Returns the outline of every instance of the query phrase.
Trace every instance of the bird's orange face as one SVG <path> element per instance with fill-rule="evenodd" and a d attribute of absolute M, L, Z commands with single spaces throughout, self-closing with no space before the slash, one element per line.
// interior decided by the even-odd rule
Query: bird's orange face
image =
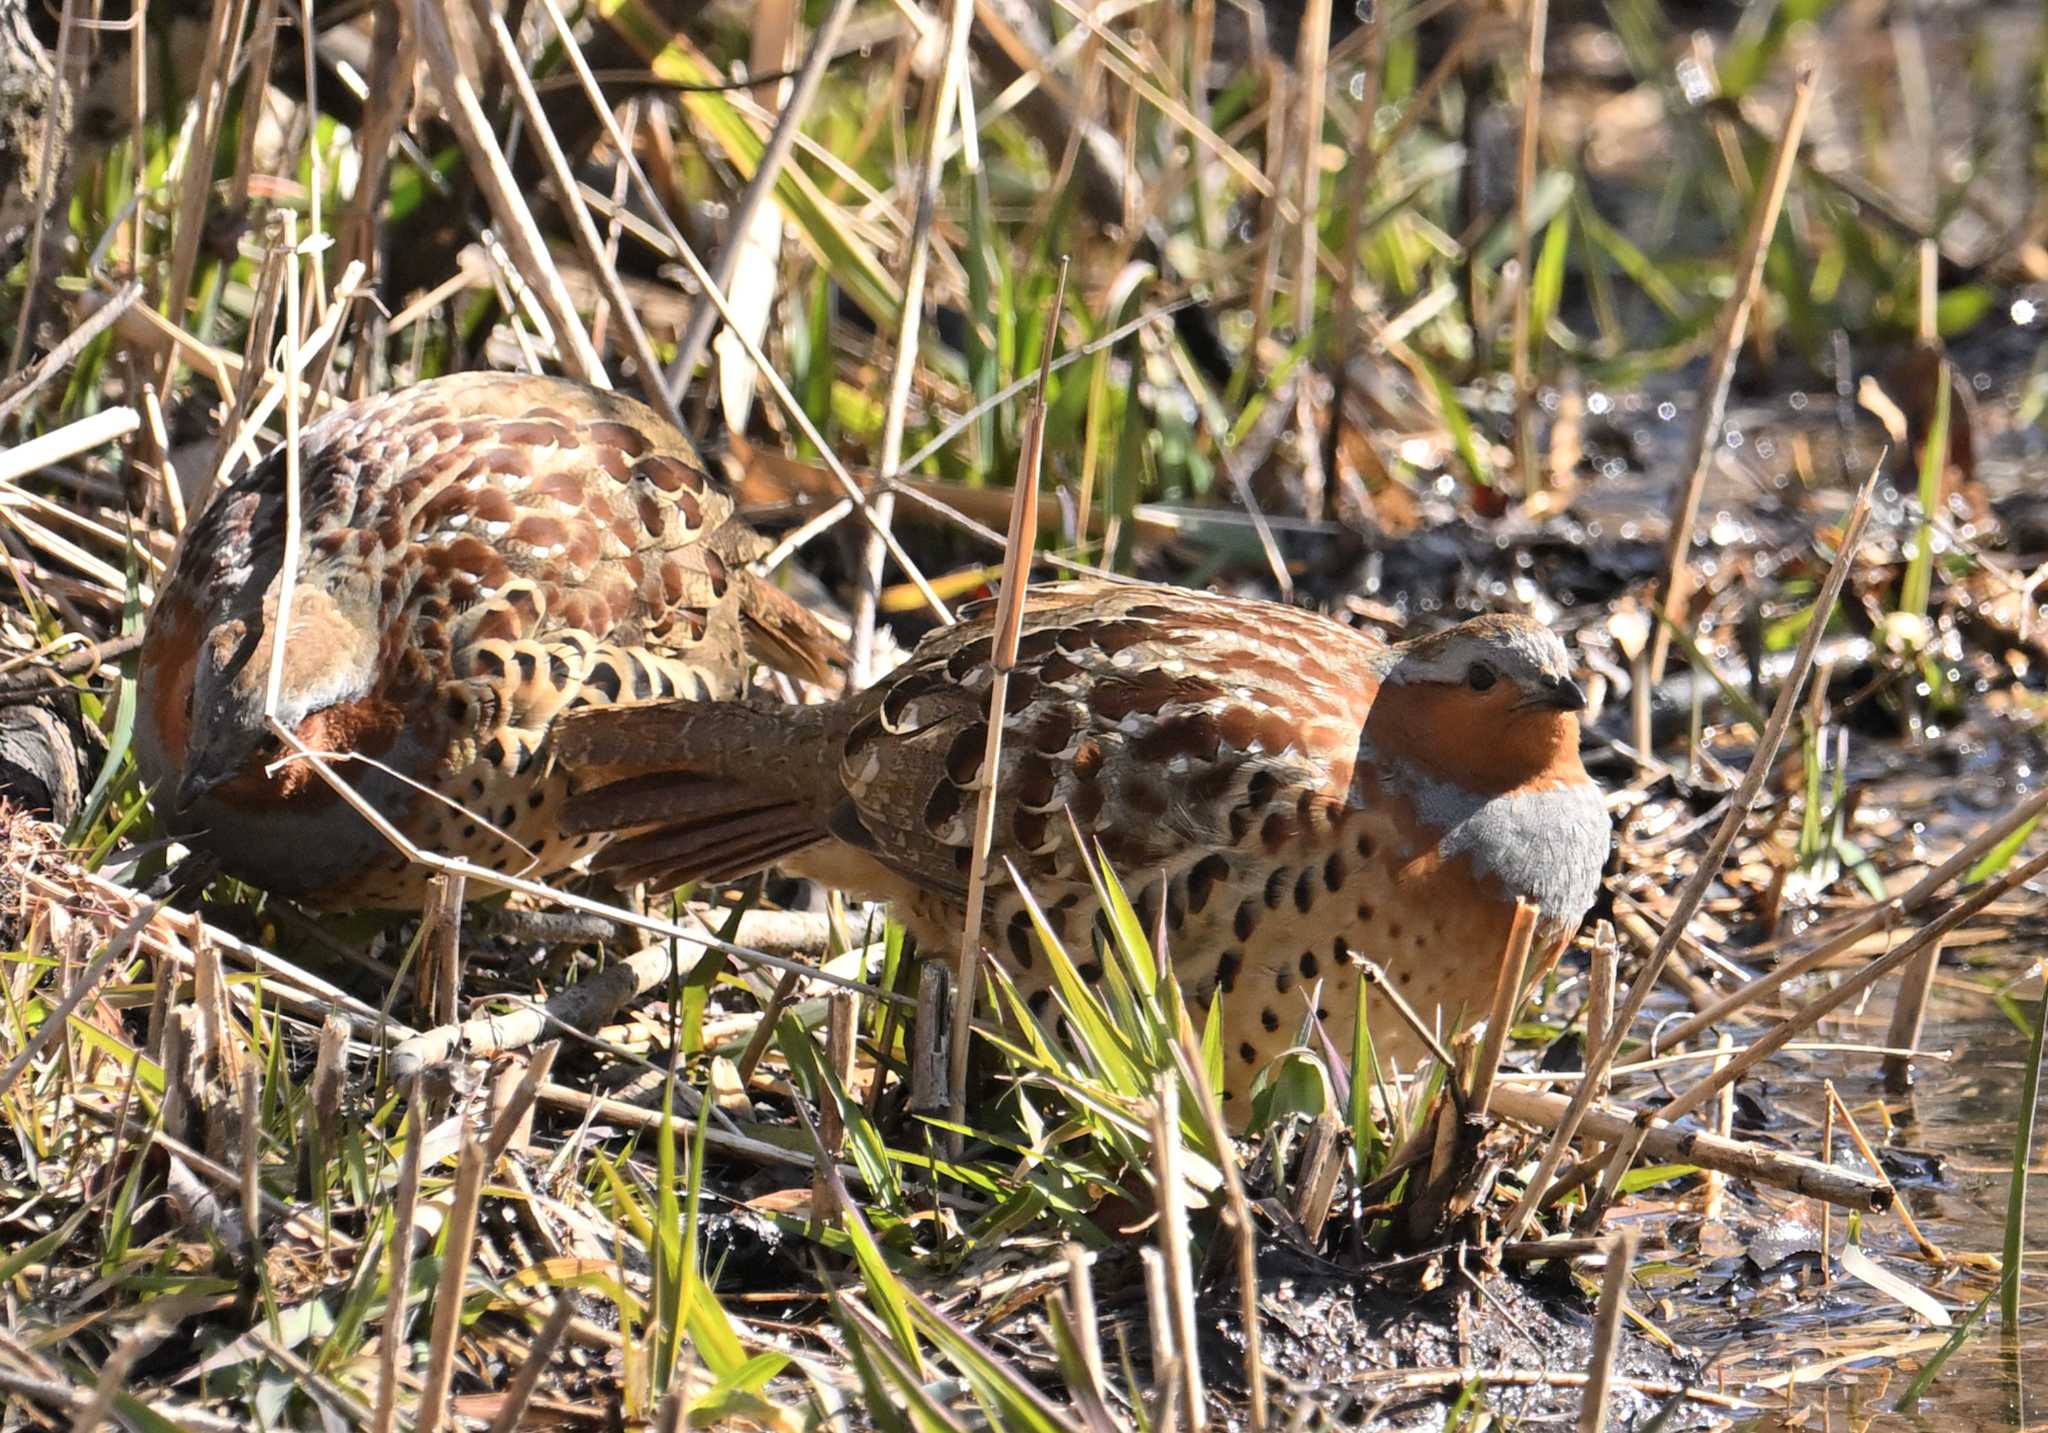
<path fill-rule="evenodd" d="M 1364 732 L 1376 756 L 1478 795 L 1490 796 L 1584 781 L 1577 714 L 1586 702 L 1571 676 L 1568 652 L 1552 631 L 1526 618 L 1490 616 L 1402 646 L 1375 699 Z"/>
<path fill-rule="evenodd" d="M 1486 692 L 1446 683 L 1388 684 L 1379 693 L 1367 728 L 1381 757 L 1410 764 L 1470 793 L 1492 795 L 1583 780 L 1576 707 L 1531 703 L 1508 683 L 1499 682 Z"/>

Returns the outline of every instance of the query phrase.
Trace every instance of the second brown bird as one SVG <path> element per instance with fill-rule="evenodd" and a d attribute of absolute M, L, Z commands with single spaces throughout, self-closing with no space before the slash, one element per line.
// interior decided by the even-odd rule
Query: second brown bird
<path fill-rule="evenodd" d="M 1578 692 L 1560 639 L 1528 618 L 1488 617 L 1392 647 L 1334 620 L 1280 605 L 1156 588 L 1081 583 L 1032 589 L 1007 702 L 985 938 L 1027 990 L 1042 992 L 1048 975 L 1009 862 L 1088 976 L 1097 900 L 1067 819 L 1104 850 L 1150 925 L 1163 916 L 1172 966 L 1198 1007 L 1223 994 L 1228 1094 L 1240 1108 L 1252 1077 L 1295 1038 L 1312 1008 L 1340 1050 L 1348 1051 L 1361 958 L 1383 966 L 1423 1017 L 1448 1032 L 1488 1011 L 1517 898 L 1542 907 L 1533 972 L 1553 961 L 1593 903 L 1610 840 L 1605 802 L 1579 761 Z M 557 748 L 579 789 L 563 812 L 570 830 L 621 832 L 597 860 L 621 877 L 660 884 L 731 878 L 773 863 L 854 894 L 889 900 L 927 949 L 950 951 L 960 938 L 993 675 L 987 616 L 930 635 L 905 664 L 868 691 L 827 706 L 796 707 L 757 701 L 623 707 L 569 716 Z M 1379 1050 L 1404 1063 L 1422 1050 L 1406 1026 L 1378 1008 L 1371 1023 Z"/>

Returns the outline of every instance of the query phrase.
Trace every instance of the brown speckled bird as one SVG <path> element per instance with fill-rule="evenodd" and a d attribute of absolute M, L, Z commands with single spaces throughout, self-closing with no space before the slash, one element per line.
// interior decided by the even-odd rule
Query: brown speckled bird
<path fill-rule="evenodd" d="M 546 756 L 553 723 L 576 708 L 655 697 L 722 698 L 744 688 L 749 650 L 785 670 L 816 679 L 839 654 L 838 642 L 805 610 L 742 565 L 766 550 L 675 428 L 641 403 L 564 379 L 468 372 L 351 403 L 306 427 L 300 445 L 301 536 L 277 718 L 311 749 L 358 757 L 334 768 L 416 844 L 498 869 L 537 877 L 567 866 L 592 843 L 560 832 L 555 815 L 566 784 Z M 135 750 L 166 821 L 235 875 L 318 908 L 417 906 L 429 872 L 397 851 L 302 761 L 287 762 L 263 719 L 286 544 L 286 466 L 281 448 L 214 495 L 186 533 L 149 616 L 140 669 Z"/>
<path fill-rule="evenodd" d="M 1077 961 L 1089 961 L 1096 901 L 1066 819 L 1103 847 L 1150 927 L 1163 913 L 1172 964 L 1198 1009 L 1222 991 L 1228 1090 L 1240 1103 L 1253 1076 L 1295 1038 L 1311 1001 L 1340 1049 L 1349 1050 L 1359 957 L 1377 961 L 1424 1017 L 1449 1030 L 1487 1013 L 1517 897 L 1541 905 L 1534 970 L 1557 958 L 1593 902 L 1609 846 L 1609 815 L 1580 760 L 1578 712 L 1584 704 L 1558 636 L 1525 617 L 1485 617 L 1393 647 L 1329 618 L 1274 604 L 1155 588 L 1076 583 L 1032 590 L 1006 708 L 993 870 L 1012 862 Z M 992 675 L 990 623 L 985 616 L 928 636 L 905 664 L 871 690 L 828 705 L 795 708 L 745 700 L 677 711 L 662 704 L 581 714 L 562 725 L 558 754 L 578 783 L 564 816 L 571 829 L 622 832 L 598 859 L 624 877 L 660 883 L 732 877 L 771 862 L 852 892 L 889 900 L 927 948 L 948 951 L 959 938 Z M 990 888 L 986 940 L 1028 990 L 1048 976 L 1020 897 L 1005 875 Z M 1420 1044 L 1381 1002 L 1372 1019 L 1377 1048 L 1405 1064 Z"/>

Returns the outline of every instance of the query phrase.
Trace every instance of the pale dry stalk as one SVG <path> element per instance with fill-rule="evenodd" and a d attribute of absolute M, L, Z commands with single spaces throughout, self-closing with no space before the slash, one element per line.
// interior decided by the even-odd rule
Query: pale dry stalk
<path fill-rule="evenodd" d="M 1666 575 L 1659 607 L 1670 625 L 1684 622 L 1685 603 L 1690 591 L 1689 553 L 1700 501 L 1708 471 L 1715 456 L 1730 385 L 1781 208 L 1798 157 L 1799 147 L 1815 90 L 1815 73 L 1810 65 L 1800 71 L 1760 203 L 1755 207 L 1742 258 L 1736 268 L 1736 283 L 1720 321 L 1703 398 L 1694 417 L 1683 483 L 1674 502 L 1666 548 Z M 1649 681 L 1652 688 L 1662 680 L 1670 643 L 1670 627 L 1660 622 L 1652 635 Z"/>
<path fill-rule="evenodd" d="M 1518 148 L 1518 186 L 1516 210 L 1516 286 L 1513 294 L 1511 371 L 1515 397 L 1515 452 L 1525 497 L 1534 497 L 1541 487 L 1535 440 L 1533 350 L 1541 335 L 1531 335 L 1532 307 L 1533 224 L 1530 211 L 1535 189 L 1544 71 L 1544 51 L 1547 29 L 1548 0 L 1529 0 L 1521 20 L 1526 28 L 1522 109 Z"/>
<path fill-rule="evenodd" d="M 939 76 L 923 138 L 903 282 L 903 305 L 885 404 L 878 470 L 884 481 L 898 476 L 911 391 L 920 360 L 920 339 L 925 290 L 930 264 L 930 233 L 935 220 L 943 167 L 943 138 L 953 123 L 963 87 L 967 84 L 967 41 L 974 15 L 974 0 L 954 0 L 949 17 L 944 65 Z M 854 617 L 851 678 L 857 686 L 870 681 L 876 618 L 884 566 L 883 537 L 893 521 L 894 495 L 885 489 L 874 501 L 872 526 L 861 560 L 862 583 Z M 972 987 L 963 984 L 963 994 L 971 999 Z"/>
<path fill-rule="evenodd" d="M 1007 548 L 992 631 L 990 704 L 965 903 L 965 917 L 953 1010 L 948 1072 L 948 1116 L 955 1125 L 964 1122 L 967 1068 L 972 1016 L 977 994 L 983 918 L 1001 767 L 1002 739 L 1010 675 L 1016 660 L 1038 527 L 1038 511 L 1046 413 L 1046 383 L 1063 313 L 1069 263 L 1062 261 L 1041 347 L 1038 389 L 1024 427 L 1014 487 Z M 948 1134 L 948 1148 L 957 1158 L 961 1137 L 957 1131 Z"/>
<path fill-rule="evenodd" d="M 1601 1295 L 1596 1316 L 1593 1347 L 1578 1425 L 1579 1433 L 1604 1433 L 1609 1399 L 1626 1305 L 1628 1281 L 1638 1242 L 1638 1232 L 1633 1228 L 1624 1228 L 1609 1241 Z"/>

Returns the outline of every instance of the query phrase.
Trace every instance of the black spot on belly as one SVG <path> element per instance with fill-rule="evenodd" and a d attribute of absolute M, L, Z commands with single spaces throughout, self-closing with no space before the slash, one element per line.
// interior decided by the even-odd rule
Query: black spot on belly
<path fill-rule="evenodd" d="M 1010 953 L 1021 970 L 1031 970 L 1034 957 L 1032 936 L 1033 928 L 1028 914 L 1020 912 L 1008 922 L 1006 933 Z"/>
<path fill-rule="evenodd" d="M 1269 874 L 1265 887 L 1263 896 L 1266 906 L 1271 909 L 1278 909 L 1283 901 L 1291 872 L 1285 867 L 1277 867 Z"/>
<path fill-rule="evenodd" d="M 1315 896 L 1315 885 L 1313 872 L 1305 867 L 1299 874 L 1294 887 L 1294 902 L 1299 911 L 1306 914 L 1312 909 Z"/>
<path fill-rule="evenodd" d="M 1274 981 L 1276 993 L 1284 994 L 1292 988 L 1295 979 L 1294 974 L 1291 970 L 1283 968 L 1276 972 Z"/>
<path fill-rule="evenodd" d="M 1271 1008 L 1261 1011 L 1261 1022 L 1265 1030 L 1269 1032 L 1277 1032 L 1280 1027 L 1280 1021 L 1278 1016 Z"/>
<path fill-rule="evenodd" d="M 1346 871 L 1342 854 L 1332 854 L 1326 859 L 1323 875 L 1324 883 L 1327 890 L 1333 893 L 1341 890 L 1345 877 Z"/>
<path fill-rule="evenodd" d="M 1303 979 L 1312 979 L 1316 977 L 1319 971 L 1319 960 L 1313 951 L 1303 951 L 1299 961 L 1299 969 Z"/>
<path fill-rule="evenodd" d="M 1206 907 L 1217 885 L 1229 876 L 1230 864 L 1227 858 L 1217 853 L 1211 853 L 1193 866 L 1186 876 L 1186 904 L 1188 912 L 1199 913 Z"/>
<path fill-rule="evenodd" d="M 1249 1041 L 1241 1044 L 1239 1052 L 1242 1060 L 1248 1065 L 1256 1063 L 1257 1055 L 1255 1047 Z"/>
<path fill-rule="evenodd" d="M 1360 832 L 1356 842 L 1356 849 L 1359 856 L 1365 859 L 1370 859 L 1375 852 L 1375 842 L 1369 832 Z"/>
<path fill-rule="evenodd" d="M 1236 976 L 1242 964 L 1242 953 L 1235 950 L 1226 950 L 1218 959 L 1216 970 L 1216 982 L 1226 994 L 1233 990 Z"/>
<path fill-rule="evenodd" d="M 1241 941 L 1248 941 L 1255 931 L 1257 922 L 1257 912 L 1254 903 L 1249 901 L 1241 903 L 1234 917 L 1233 929 L 1237 939 Z"/>

